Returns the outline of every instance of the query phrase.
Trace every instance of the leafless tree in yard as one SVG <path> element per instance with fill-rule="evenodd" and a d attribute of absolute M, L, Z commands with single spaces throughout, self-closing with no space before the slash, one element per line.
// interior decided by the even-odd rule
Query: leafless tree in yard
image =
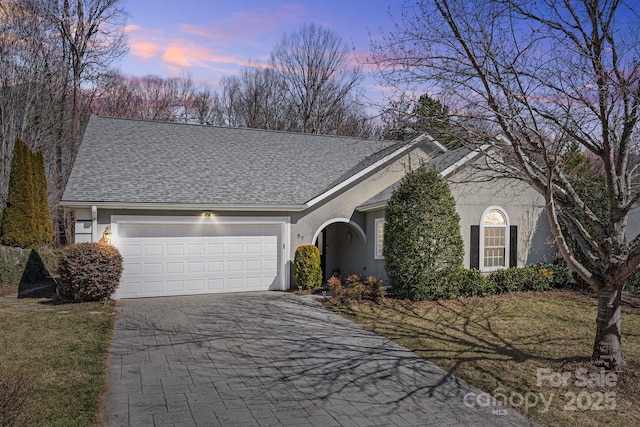
<path fill-rule="evenodd" d="M 448 103 L 458 113 L 502 135 L 499 139 L 487 138 L 484 132 L 477 137 L 503 153 L 491 162 L 500 171 L 527 181 L 545 197 L 547 215 L 559 250 L 569 267 L 598 292 L 598 313 L 592 360 L 597 365 L 612 367 L 625 363 L 620 345 L 621 295 L 625 282 L 640 263 L 640 236 L 627 237 L 629 212 L 640 199 L 638 166 L 631 155 L 638 147 L 638 122 L 640 102 L 640 18 L 634 5 L 622 1 L 580 0 L 546 1 L 500 0 L 493 1 L 441 0 L 405 2 L 394 31 L 375 46 L 374 59 L 386 81 L 398 86 L 419 84 L 449 94 Z M 582 197 L 568 171 L 567 154 L 576 144 L 583 153 L 602 162 L 608 215 L 597 215 L 590 199 Z M 567 243 L 569 238 L 577 240 L 581 258 Z"/>
<path fill-rule="evenodd" d="M 287 100 L 285 82 L 270 68 L 251 66 L 245 68 L 237 75 L 220 78 L 220 88 L 215 99 L 215 124 L 225 126 L 244 127 L 273 130 L 290 130 L 295 119 L 295 114 Z"/>
<path fill-rule="evenodd" d="M 361 69 L 350 62 L 350 49 L 336 33 L 312 24 L 302 26 L 299 31 L 284 35 L 271 54 L 271 65 L 279 77 L 285 84 L 286 90 L 285 95 L 289 103 L 295 110 L 297 122 L 295 128 L 289 129 L 309 133 L 337 133 L 336 122 L 343 113 L 343 108 L 349 108 L 354 102 L 355 91 L 362 78 Z M 327 125 L 333 122 L 333 126 Z"/>
<path fill-rule="evenodd" d="M 43 151 L 47 164 L 51 207 L 57 241 L 63 243 L 68 239 L 67 229 L 70 217 L 58 206 L 79 145 L 97 80 L 126 50 L 124 35 L 125 13 L 121 6 L 121 0 L 1 0 L 0 5 L 2 56 L 0 60 L 3 78 L 0 82 L 3 93 L 2 108 L 2 185 L 0 189 L 0 205 L 4 204 L 6 193 L 6 181 L 13 144 L 16 137 L 22 138 L 35 148 Z"/>
<path fill-rule="evenodd" d="M 26 140 L 33 150 L 42 151 L 48 159 L 52 153 L 52 131 L 55 121 L 53 114 L 58 111 L 57 97 L 59 93 L 61 64 L 56 52 L 56 46 L 50 42 L 55 35 L 54 29 L 41 23 L 42 5 L 36 2 L 0 2 L 0 211 L 5 205 L 13 147 L 16 139 Z"/>

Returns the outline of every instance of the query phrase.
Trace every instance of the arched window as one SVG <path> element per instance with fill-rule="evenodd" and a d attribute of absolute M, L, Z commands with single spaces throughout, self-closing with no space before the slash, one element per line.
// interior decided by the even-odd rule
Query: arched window
<path fill-rule="evenodd" d="M 480 225 L 480 264 L 481 270 L 488 271 L 508 267 L 509 259 L 509 229 L 508 218 L 505 212 L 501 209 L 497 207 L 490 207 L 484 213 Z"/>

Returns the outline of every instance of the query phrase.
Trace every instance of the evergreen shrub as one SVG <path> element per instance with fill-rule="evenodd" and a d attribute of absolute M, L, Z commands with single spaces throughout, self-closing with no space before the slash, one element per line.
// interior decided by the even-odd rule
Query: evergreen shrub
<path fill-rule="evenodd" d="M 24 248 L 37 248 L 50 243 L 53 239 L 51 219 L 48 202 L 48 195 L 43 155 L 39 153 L 33 153 L 24 142 L 17 140 L 14 146 L 6 205 L 0 220 L 0 243 L 8 246 Z"/>
<path fill-rule="evenodd" d="M 449 292 L 446 288 L 447 284 L 440 280 L 450 269 L 462 268 L 463 244 L 460 232 L 459 217 L 455 208 L 455 202 L 445 181 L 436 170 L 428 170 L 423 166 L 414 171 L 407 173 L 388 201 L 385 212 L 386 217 L 384 247 L 385 266 L 390 284 L 398 296 L 405 299 L 415 300 L 439 298 Z"/>
<path fill-rule="evenodd" d="M 301 245 L 296 250 L 294 258 L 294 280 L 296 284 L 304 289 L 313 289 L 322 286 L 322 272 L 320 264 L 320 253 L 318 248 L 314 245 Z"/>
<path fill-rule="evenodd" d="M 496 284 L 496 293 L 501 293 L 515 291 L 542 291 L 568 287 L 571 280 L 571 274 L 567 267 L 557 265 L 545 264 L 538 264 L 524 267 L 503 269 L 494 271 L 489 275 L 488 279 Z"/>

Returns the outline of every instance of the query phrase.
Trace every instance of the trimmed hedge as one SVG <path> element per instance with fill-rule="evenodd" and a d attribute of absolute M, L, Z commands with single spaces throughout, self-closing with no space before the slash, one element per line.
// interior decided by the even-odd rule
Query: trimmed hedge
<path fill-rule="evenodd" d="M 567 288 L 571 286 L 571 271 L 564 266 L 545 264 L 538 264 L 525 267 L 512 268 L 497 270 L 486 276 L 478 270 L 459 268 L 431 272 L 431 280 L 428 286 L 423 286 L 415 288 L 410 300 L 426 300 L 453 299 L 465 297 L 480 297 L 516 291 L 542 291 L 554 289 Z M 405 296 L 399 293 L 400 298 Z"/>
<path fill-rule="evenodd" d="M 571 273 L 569 269 L 563 266 L 544 264 L 538 264 L 525 267 L 496 270 L 489 275 L 489 279 L 495 283 L 496 287 L 496 293 L 502 293 L 512 291 L 543 291 L 553 289 L 566 288 L 571 280 Z"/>
<path fill-rule="evenodd" d="M 60 257 L 58 270 L 59 276 L 59 292 L 61 297 L 75 301 L 97 301 L 108 299 L 118 286 L 123 268 L 123 258 L 117 249 L 110 245 L 98 243 L 81 243 L 68 246 L 63 249 Z"/>
<path fill-rule="evenodd" d="M 320 253 L 318 248 L 314 245 L 302 245 L 297 248 L 294 257 L 294 280 L 296 284 L 304 289 L 313 289 L 321 286 L 322 282 L 322 272 L 320 264 Z"/>

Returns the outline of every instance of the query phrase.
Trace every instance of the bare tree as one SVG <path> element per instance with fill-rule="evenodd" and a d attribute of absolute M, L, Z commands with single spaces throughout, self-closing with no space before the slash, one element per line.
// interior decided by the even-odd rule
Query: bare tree
<path fill-rule="evenodd" d="M 138 95 L 135 85 L 132 84 L 131 80 L 115 70 L 103 75 L 98 82 L 98 90 L 96 96 L 93 98 L 91 108 L 92 113 L 107 116 L 129 118 L 138 118 L 141 113 L 140 97 Z"/>
<path fill-rule="evenodd" d="M 638 146 L 638 119 L 640 103 L 640 22 L 638 11 L 622 1 L 574 0 L 535 2 L 519 0 L 478 1 L 456 0 L 425 0 L 406 3 L 395 31 L 374 47 L 374 58 L 386 80 L 396 85 L 421 84 L 447 92 L 449 106 L 502 135 L 496 139 L 478 135 L 502 154 L 493 158 L 496 169 L 527 181 L 544 196 L 548 218 L 559 250 L 569 267 L 598 292 L 598 313 L 592 360 L 595 364 L 611 367 L 625 363 L 620 345 L 621 295 L 625 282 L 640 263 L 640 236 L 626 237 L 629 214 L 640 198 L 638 168 L 630 155 Z M 591 199 L 581 196 L 570 176 L 566 159 L 572 145 L 602 162 L 608 215 L 597 215 Z M 567 243 L 569 237 L 577 241 L 582 261 Z"/>
<path fill-rule="evenodd" d="M 48 159 L 51 154 L 52 139 L 56 121 L 53 116 L 57 114 L 58 108 L 57 98 L 62 84 L 61 62 L 57 54 L 56 45 L 51 43 L 55 33 L 54 29 L 43 24 L 41 18 L 43 10 L 39 2 L 0 2 L 0 210 L 4 207 L 14 143 L 18 138 L 27 142 L 33 151 L 41 151 Z"/>
<path fill-rule="evenodd" d="M 57 240 L 62 243 L 66 242 L 69 217 L 58 205 L 79 145 L 84 125 L 88 117 L 90 101 L 97 77 L 125 52 L 124 33 L 124 22 L 126 15 L 120 5 L 120 0 L 4 0 L 1 5 L 7 20 L 16 23 L 13 28 L 29 29 L 30 33 L 25 35 L 15 47 L 17 55 L 3 57 L 7 64 L 34 71 L 31 76 L 25 76 L 30 85 L 37 85 L 46 100 L 52 101 L 46 104 L 54 108 L 45 108 L 44 104 L 33 103 L 40 117 L 47 120 L 28 120 L 25 125 L 47 136 L 40 138 L 25 138 L 30 144 L 43 147 L 48 165 L 50 198 Z M 42 46 L 38 49 L 36 43 Z"/>
<path fill-rule="evenodd" d="M 271 65 L 285 85 L 288 102 L 296 109 L 297 130 L 306 133 L 336 133 L 336 126 L 328 127 L 328 123 L 335 122 L 342 113 L 341 109 L 347 107 L 353 100 L 352 96 L 362 78 L 360 67 L 351 65 L 349 48 L 336 33 L 311 24 L 302 26 L 298 32 L 284 35 L 271 54 Z"/>

